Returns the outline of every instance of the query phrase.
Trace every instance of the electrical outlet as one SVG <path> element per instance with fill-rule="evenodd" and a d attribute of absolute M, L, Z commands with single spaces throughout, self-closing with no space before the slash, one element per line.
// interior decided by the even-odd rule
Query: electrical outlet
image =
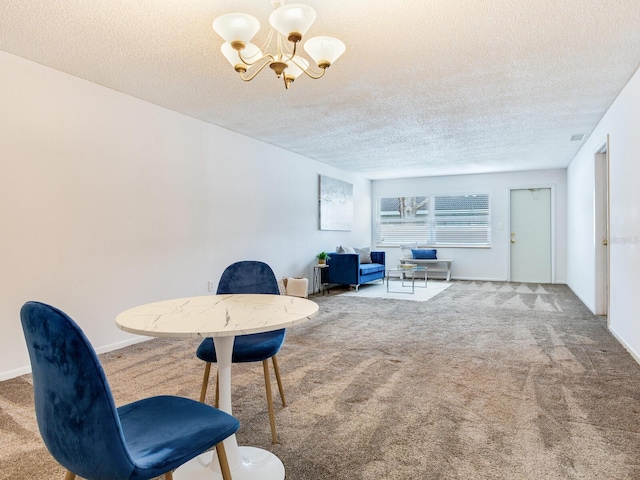
<path fill-rule="evenodd" d="M 209 292 L 213 292 L 215 289 L 214 282 L 212 281 L 208 281 L 208 290 Z"/>

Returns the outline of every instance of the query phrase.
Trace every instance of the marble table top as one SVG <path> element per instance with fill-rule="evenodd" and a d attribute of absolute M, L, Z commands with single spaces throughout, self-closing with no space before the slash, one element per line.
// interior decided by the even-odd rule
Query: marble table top
<path fill-rule="evenodd" d="M 305 321 L 316 315 L 318 311 L 318 304 L 307 299 L 282 295 L 240 294 L 232 295 L 210 295 L 161 301 L 134 307 L 119 314 L 116 319 L 117 326 L 125 331 L 142 335 L 160 337 L 217 337 L 232 336 L 270 331 L 282 328 L 286 328 Z"/>

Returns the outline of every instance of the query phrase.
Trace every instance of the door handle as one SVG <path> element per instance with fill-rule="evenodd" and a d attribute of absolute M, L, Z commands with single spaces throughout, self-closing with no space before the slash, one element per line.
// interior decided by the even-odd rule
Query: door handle
<path fill-rule="evenodd" d="M 602 243 L 604 246 L 608 246 L 608 239 L 604 238 Z"/>

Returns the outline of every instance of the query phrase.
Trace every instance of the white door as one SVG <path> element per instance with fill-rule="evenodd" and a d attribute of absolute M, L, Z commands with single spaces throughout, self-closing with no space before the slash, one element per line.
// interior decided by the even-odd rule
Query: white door
<path fill-rule="evenodd" d="M 595 191 L 596 264 L 596 304 L 595 313 L 599 315 L 608 315 L 609 301 L 609 185 L 609 170 L 608 141 L 595 156 L 595 176 L 596 180 Z"/>
<path fill-rule="evenodd" d="M 511 190 L 510 211 L 511 241 L 511 282 L 540 283 L 551 283 L 552 278 L 551 259 L 551 188 L 532 188 L 528 189 Z"/>

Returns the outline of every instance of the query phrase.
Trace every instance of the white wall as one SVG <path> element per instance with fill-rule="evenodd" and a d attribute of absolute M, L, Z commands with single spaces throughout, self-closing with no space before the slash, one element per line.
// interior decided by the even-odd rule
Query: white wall
<path fill-rule="evenodd" d="M 81 326 L 99 352 L 127 344 L 136 338 L 116 328 L 114 320 L 118 312 L 144 302 L 206 293 L 208 279 L 217 282 L 224 267 L 237 260 L 258 259 L 270 263 L 277 277 L 306 274 L 311 280 L 315 254 L 339 244 L 367 245 L 370 237 L 370 181 L 292 153 L 176 113 L 0 51 L 0 145 L 2 172 L 0 176 L 0 252 L 2 259 L 0 278 L 0 380 L 27 372 L 29 363 L 19 320 L 19 309 L 27 299 L 50 303 L 69 313 Z M 354 184 L 355 221 L 352 232 L 330 232 L 318 230 L 318 174 L 328 175 Z"/>
<path fill-rule="evenodd" d="M 552 187 L 554 211 L 552 215 L 555 246 L 554 267 L 554 283 L 566 283 L 566 169 L 537 171 L 432 177 L 372 181 L 372 213 L 375 217 L 375 202 L 377 198 L 400 196 L 416 196 L 428 194 L 489 193 L 491 197 L 491 216 L 492 244 L 491 248 L 438 248 L 438 258 L 453 258 L 452 277 L 459 279 L 474 279 L 504 281 L 509 280 L 510 270 L 509 261 L 510 255 L 509 206 L 511 189 L 538 187 Z M 387 264 L 394 265 L 400 257 L 399 248 L 376 248 L 387 252 Z"/>
<path fill-rule="evenodd" d="M 576 157 L 568 169 L 567 182 L 568 211 L 567 215 L 568 235 L 567 243 L 571 246 L 567 256 L 567 282 L 570 287 L 589 309 L 594 313 L 596 306 L 596 276 L 595 203 L 595 176 L 594 151 L 590 161 L 578 161 Z M 591 145 L 595 139 L 592 134 L 586 145 Z M 606 141 L 606 137 L 600 139 L 599 146 Z"/>
<path fill-rule="evenodd" d="M 622 91 L 572 162 L 568 169 L 568 223 L 569 227 L 568 284 L 593 312 L 595 305 L 595 256 L 596 240 L 594 231 L 594 215 L 595 155 L 609 134 L 610 182 L 610 296 L 609 325 L 611 330 L 640 362 L 640 298 L 638 291 L 640 280 L 640 71 L 638 71 Z"/>

